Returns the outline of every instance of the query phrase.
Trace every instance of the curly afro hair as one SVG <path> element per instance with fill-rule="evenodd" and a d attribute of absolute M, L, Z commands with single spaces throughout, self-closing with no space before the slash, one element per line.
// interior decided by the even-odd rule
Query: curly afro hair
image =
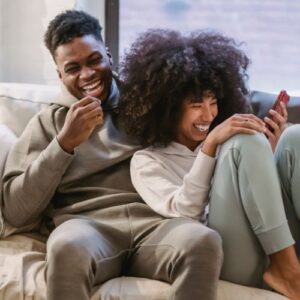
<path fill-rule="evenodd" d="M 49 23 L 48 27 L 44 36 L 44 42 L 46 46 L 49 50 L 53 58 L 55 57 L 55 51 L 57 47 L 61 45 L 69 42 L 73 39 L 77 37 L 81 37 L 87 35 L 92 35 L 99 41 L 103 42 L 101 34 L 102 28 L 100 25 L 98 20 L 90 15 L 83 11 L 69 10 L 63 12 L 58 15 Z"/>
<path fill-rule="evenodd" d="M 186 37 L 177 31 L 169 30 L 153 29 L 141 34 L 124 57 L 120 67 L 120 76 L 123 83 L 121 89 L 121 99 L 123 107 L 120 118 L 126 132 L 144 146 L 165 146 L 174 140 L 183 102 L 188 96 L 193 98 L 197 101 L 202 98 L 205 92 L 210 91 L 215 95 L 218 101 L 218 115 L 211 126 L 210 130 L 235 113 L 243 113 L 251 111 L 247 98 L 248 92 L 245 82 L 247 75 L 246 71 L 249 63 L 247 56 L 239 49 L 239 45 L 232 39 L 217 33 L 197 31 Z"/>

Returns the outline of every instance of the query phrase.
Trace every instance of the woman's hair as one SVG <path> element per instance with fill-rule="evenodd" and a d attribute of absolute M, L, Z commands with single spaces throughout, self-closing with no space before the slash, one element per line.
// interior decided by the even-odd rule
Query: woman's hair
<path fill-rule="evenodd" d="M 210 130 L 235 113 L 250 112 L 250 106 L 246 99 L 248 93 L 245 83 L 247 77 L 246 70 L 250 61 L 246 55 L 238 48 L 238 44 L 232 39 L 216 33 L 202 32 L 195 32 L 188 36 L 184 36 L 177 31 L 154 29 L 141 34 L 131 48 L 125 55 L 120 67 L 120 75 L 123 83 L 121 87 L 121 100 L 124 107 L 121 111 L 121 121 L 128 134 L 136 139 L 143 145 L 167 146 L 175 138 L 183 101 L 188 97 L 195 100 L 191 101 L 199 101 L 206 91 L 212 91 L 218 100 L 218 115 L 211 126 Z"/>

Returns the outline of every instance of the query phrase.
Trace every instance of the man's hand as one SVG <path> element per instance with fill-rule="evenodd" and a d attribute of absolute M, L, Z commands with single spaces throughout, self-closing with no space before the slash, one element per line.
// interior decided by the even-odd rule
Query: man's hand
<path fill-rule="evenodd" d="M 285 104 L 282 102 L 280 102 L 282 114 L 274 110 L 270 109 L 270 114 L 272 115 L 272 119 L 271 119 L 267 117 L 264 118 L 265 123 L 269 125 L 272 129 L 272 131 L 267 128 L 267 130 L 265 133 L 271 145 L 273 152 L 274 152 L 279 139 L 286 126 L 286 124 L 288 117 L 288 113 Z"/>
<path fill-rule="evenodd" d="M 71 153 L 73 152 L 75 148 L 85 141 L 92 133 L 96 126 L 103 126 L 103 113 L 100 100 L 89 96 L 87 96 L 72 105 L 67 113 L 64 125 L 57 137 L 58 141 L 60 145 L 66 152 Z"/>

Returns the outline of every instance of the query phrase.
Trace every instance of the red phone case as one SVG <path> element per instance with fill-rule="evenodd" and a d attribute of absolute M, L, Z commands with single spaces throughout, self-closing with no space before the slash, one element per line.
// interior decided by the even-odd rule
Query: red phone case
<path fill-rule="evenodd" d="M 290 97 L 285 90 L 281 90 L 275 102 L 272 107 L 272 109 L 282 114 L 282 109 L 280 105 L 280 102 L 282 102 L 286 105 L 287 105 L 290 99 Z M 267 123 L 266 126 L 269 130 L 273 132 L 273 130 Z M 271 119 L 273 119 L 273 117 L 269 112 L 267 116 L 267 117 Z"/>

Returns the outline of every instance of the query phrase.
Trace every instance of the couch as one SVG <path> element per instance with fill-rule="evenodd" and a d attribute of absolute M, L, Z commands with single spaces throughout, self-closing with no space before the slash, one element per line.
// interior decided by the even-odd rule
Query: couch
<path fill-rule="evenodd" d="M 28 299 L 45 300 L 46 283 L 44 278 L 45 260 L 45 241 L 39 237 L 22 233 L 3 221 L 0 209 L 0 300 L 23 300 Z M 50 103 L 55 95 L 59 92 L 59 86 L 49 86 L 15 83 L 0 83 L 0 171 L 1 177 L 8 151 L 22 131 L 31 117 Z M 120 277 L 108 281 L 101 286 L 95 288 L 91 299 L 124 300 L 152 299 L 157 300 L 167 299 L 169 287 L 168 283 L 143 278 L 125 277 Z M 283 300 L 287 298 L 271 291 L 243 286 L 220 280 L 218 288 L 218 300 Z M 259 92 L 252 92 L 250 96 L 254 112 L 260 117 L 264 116 L 276 97 L 275 95 Z M 293 98 L 289 107 L 289 122 L 300 123 L 300 98 Z"/>

